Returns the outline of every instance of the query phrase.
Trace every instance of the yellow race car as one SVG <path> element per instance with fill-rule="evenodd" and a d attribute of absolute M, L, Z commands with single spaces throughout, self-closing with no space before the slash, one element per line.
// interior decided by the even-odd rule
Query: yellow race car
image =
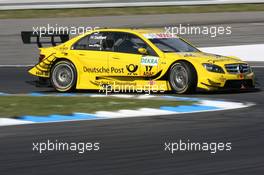
<path fill-rule="evenodd" d="M 125 92 L 135 90 L 138 92 L 148 90 L 156 92 L 173 91 L 178 94 L 194 92 L 197 88 L 207 90 L 251 88 L 255 86 L 254 74 L 248 64 L 236 58 L 204 53 L 183 39 L 175 35 L 158 32 L 151 30 L 127 29 L 99 29 L 73 38 L 69 40 L 67 35 L 57 35 L 65 42 L 56 46 L 55 35 L 52 35 L 51 42 L 55 47 L 44 48 L 40 48 L 40 52 L 39 63 L 29 70 L 29 73 L 43 79 L 48 79 L 56 90 L 61 92 L 65 92 L 77 89 L 84 89 L 99 90 L 112 88 L 112 90 Z M 25 43 L 30 43 L 30 37 L 37 37 L 37 42 L 40 47 L 39 36 L 30 32 L 22 32 L 22 38 Z"/>

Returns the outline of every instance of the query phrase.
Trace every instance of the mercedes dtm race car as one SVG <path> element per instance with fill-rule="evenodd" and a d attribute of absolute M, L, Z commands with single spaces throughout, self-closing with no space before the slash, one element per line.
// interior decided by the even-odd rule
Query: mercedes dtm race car
<path fill-rule="evenodd" d="M 154 91 L 173 91 L 178 94 L 193 92 L 198 88 L 211 91 L 221 89 L 234 88 L 238 89 L 255 87 L 254 74 L 248 64 L 236 58 L 204 53 L 180 37 L 170 34 L 159 33 L 152 30 L 122 29 L 101 29 L 81 35 L 69 40 L 67 35 L 58 35 L 65 42 L 56 46 L 54 38 L 56 35 L 52 35 L 51 42 L 55 47 L 44 48 L 40 48 L 40 52 L 39 63 L 29 70 L 29 73 L 38 77 L 50 80 L 51 84 L 57 91 L 64 92 L 70 91 L 74 89 L 88 89 L 99 90 L 103 87 L 122 88 L 131 88 L 147 87 Z M 39 36 L 29 32 L 22 32 L 22 38 L 25 43 L 30 43 L 30 37 L 37 37 L 37 42 L 40 47 Z"/>

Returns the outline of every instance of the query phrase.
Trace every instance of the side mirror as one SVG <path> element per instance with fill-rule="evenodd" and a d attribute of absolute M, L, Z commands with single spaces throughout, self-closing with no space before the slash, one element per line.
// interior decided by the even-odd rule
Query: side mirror
<path fill-rule="evenodd" d="M 148 53 L 147 49 L 143 48 L 139 48 L 138 51 L 140 54 L 145 55 Z"/>

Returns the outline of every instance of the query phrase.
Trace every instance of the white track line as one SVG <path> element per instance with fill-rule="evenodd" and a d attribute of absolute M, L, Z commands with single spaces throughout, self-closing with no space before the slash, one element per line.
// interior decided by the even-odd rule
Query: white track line
<path fill-rule="evenodd" d="M 93 115 L 99 118 L 94 118 L 90 120 L 106 119 L 128 118 L 134 117 L 155 116 L 159 116 L 177 114 L 197 113 L 204 112 L 208 112 L 226 110 L 244 108 L 249 107 L 254 105 L 256 104 L 250 103 L 246 103 L 248 104 L 236 102 L 221 101 L 207 100 L 201 100 L 198 104 L 198 105 L 205 106 L 209 106 L 216 107 L 216 109 L 201 110 L 185 112 L 170 111 L 170 110 L 150 108 L 142 108 L 134 110 L 126 109 L 127 110 L 109 111 L 98 111 L 94 114 L 76 113 L 73 114 L 90 115 L 88 116 Z M 38 122 L 34 122 L 16 119 L 8 118 L 0 118 L 0 126 L 17 125 L 27 124 L 40 123 Z M 90 119 L 77 119 L 75 120 L 69 120 L 72 121 L 88 120 Z M 57 120 L 59 121 L 52 121 L 55 122 L 70 122 L 68 121 L 61 121 Z M 48 122 L 40 122 L 43 123 L 50 123 Z M 123 98 L 125 97 L 121 97 L 119 98 Z M 182 115 L 177 115 L 180 116 Z"/>
<path fill-rule="evenodd" d="M 151 114 L 153 116 L 166 115 L 177 114 L 180 112 L 175 112 L 171 111 L 163 110 L 152 108 L 143 108 L 139 109 L 139 111 Z"/>
<path fill-rule="evenodd" d="M 111 97 L 126 98 L 126 99 L 129 98 L 134 98 L 135 96 L 136 95 L 131 95 L 123 94 L 125 95 L 121 94 L 116 94 L 118 95 L 108 95 Z"/>
<path fill-rule="evenodd" d="M 217 107 L 223 110 L 236 109 L 249 107 L 255 104 L 251 103 L 247 103 L 247 104 L 236 102 L 220 101 L 206 100 L 202 100 L 202 101 L 198 103 L 204 106 L 210 106 Z"/>
<path fill-rule="evenodd" d="M 129 117 L 144 116 L 149 116 L 150 114 L 149 113 L 136 110 L 120 110 L 117 112 L 125 115 Z"/>
<path fill-rule="evenodd" d="M 0 126 L 16 125 L 26 124 L 30 124 L 35 122 L 33 122 L 27 121 L 15 119 L 9 118 L 0 118 Z"/>
<path fill-rule="evenodd" d="M 149 116 L 166 115 L 176 114 L 179 112 L 175 112 L 163 110 L 151 108 L 141 108 L 137 110 L 122 110 L 110 112 L 111 111 L 99 111 L 95 113 L 98 117 L 99 116 L 103 117 L 107 119 L 108 118 L 125 118 L 134 117 Z"/>
<path fill-rule="evenodd" d="M 148 99 L 153 98 L 158 96 L 148 95 L 150 94 L 144 94 L 146 95 L 141 95 L 136 98 L 141 99 Z"/>
<path fill-rule="evenodd" d="M 119 118 L 126 117 L 128 116 L 121 113 L 115 112 L 103 111 L 99 111 L 95 113 L 96 115 L 101 116 L 105 118 Z"/>

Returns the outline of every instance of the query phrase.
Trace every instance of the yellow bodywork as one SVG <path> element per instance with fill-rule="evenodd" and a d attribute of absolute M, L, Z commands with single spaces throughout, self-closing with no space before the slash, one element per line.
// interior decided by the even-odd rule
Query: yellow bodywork
<path fill-rule="evenodd" d="M 102 85 L 115 85 L 118 87 L 133 86 L 137 88 L 144 87 L 148 87 L 152 90 L 163 91 L 168 91 L 172 89 L 166 75 L 170 69 L 171 65 L 177 61 L 186 61 L 192 64 L 196 70 L 198 79 L 197 84 L 197 88 L 208 90 L 215 90 L 224 87 L 227 80 L 253 80 L 254 84 L 254 73 L 250 71 L 249 73 L 243 74 L 233 74 L 225 72 L 226 73 L 216 73 L 207 71 L 203 66 L 204 63 L 212 63 L 221 67 L 225 70 L 225 65 L 229 64 L 246 63 L 236 58 L 226 57 L 201 52 L 189 53 L 164 53 L 149 40 L 143 36 L 147 33 L 155 33 L 156 31 L 141 30 L 133 29 L 102 29 L 91 32 L 76 37 L 58 46 L 47 48 L 40 48 L 40 54 L 46 57 L 39 63 L 29 70 L 29 73 L 38 77 L 50 78 L 51 69 L 53 64 L 60 59 L 64 59 L 68 60 L 74 64 L 77 71 L 77 78 L 76 89 L 89 89 L 100 90 Z M 120 53 L 107 51 L 81 50 L 75 50 L 71 48 L 75 43 L 83 37 L 89 35 L 94 32 L 106 32 L 104 31 L 115 32 L 122 32 L 134 34 L 146 42 L 158 55 L 158 62 L 150 71 L 146 71 L 146 66 L 142 62 L 145 56 L 137 54 Z"/>

